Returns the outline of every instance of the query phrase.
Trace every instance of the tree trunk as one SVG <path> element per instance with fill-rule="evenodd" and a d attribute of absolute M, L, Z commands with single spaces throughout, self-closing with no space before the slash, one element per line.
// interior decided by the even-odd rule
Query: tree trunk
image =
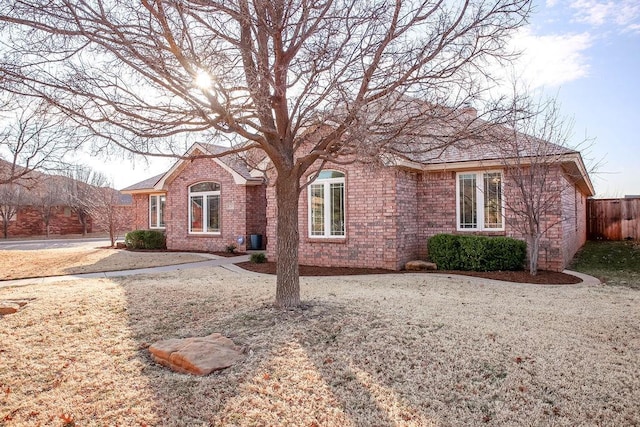
<path fill-rule="evenodd" d="M 529 255 L 529 270 L 531 275 L 534 276 L 537 274 L 538 262 L 539 251 L 540 237 L 539 235 L 529 236 L 529 243 L 528 247 Z"/>
<path fill-rule="evenodd" d="M 295 175 L 284 176 L 279 172 L 276 181 L 277 217 L 277 271 L 276 306 L 282 308 L 297 307 L 300 303 L 299 269 L 298 262 L 299 234 L 298 226 L 299 180 Z"/>
<path fill-rule="evenodd" d="M 116 227 L 112 220 L 111 222 L 110 220 L 109 229 L 109 234 L 111 243 L 111 247 L 115 247 L 116 233 Z"/>

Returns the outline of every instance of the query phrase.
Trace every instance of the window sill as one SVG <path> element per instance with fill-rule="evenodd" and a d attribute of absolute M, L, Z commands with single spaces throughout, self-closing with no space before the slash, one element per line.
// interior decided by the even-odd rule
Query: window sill
<path fill-rule="evenodd" d="M 469 234 L 490 235 L 503 235 L 507 232 L 506 231 L 503 227 L 503 229 L 458 229 L 457 228 L 456 233 L 461 234 Z"/>
<path fill-rule="evenodd" d="M 221 232 L 190 232 L 186 234 L 189 237 L 219 237 L 222 235 Z"/>
<path fill-rule="evenodd" d="M 308 243 L 319 243 L 342 244 L 346 244 L 347 240 L 346 236 L 344 237 L 332 237 L 312 236 L 307 236 L 306 241 Z"/>

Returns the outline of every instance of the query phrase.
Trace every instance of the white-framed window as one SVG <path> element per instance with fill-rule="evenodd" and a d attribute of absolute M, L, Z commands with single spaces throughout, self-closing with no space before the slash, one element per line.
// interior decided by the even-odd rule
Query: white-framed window
<path fill-rule="evenodd" d="M 456 202 L 457 230 L 462 231 L 477 231 L 488 230 L 499 231 L 504 230 L 504 209 L 502 195 L 502 171 L 483 171 L 481 172 L 461 172 L 457 173 L 456 192 Z"/>
<path fill-rule="evenodd" d="M 189 186 L 189 233 L 199 233 L 220 234 L 220 185 L 215 182 L 203 182 Z"/>
<path fill-rule="evenodd" d="M 321 238 L 342 238 L 346 236 L 345 229 L 345 174 L 341 172 L 332 170 L 324 170 L 319 173 L 317 177 L 308 187 L 309 236 Z"/>
<path fill-rule="evenodd" d="M 161 228 L 165 228 L 164 215 L 166 200 L 166 196 L 161 194 L 154 195 L 149 195 L 149 225 L 151 229 Z"/>

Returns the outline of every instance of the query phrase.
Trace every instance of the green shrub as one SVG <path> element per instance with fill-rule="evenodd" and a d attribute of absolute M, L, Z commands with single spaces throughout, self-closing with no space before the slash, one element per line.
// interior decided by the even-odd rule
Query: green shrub
<path fill-rule="evenodd" d="M 267 260 L 265 253 L 261 252 L 256 252 L 258 253 L 252 253 L 250 256 L 250 262 L 255 263 L 265 263 Z"/>
<path fill-rule="evenodd" d="M 234 254 L 237 248 L 237 245 L 233 243 L 228 245 L 225 248 L 225 250 L 227 253 Z"/>
<path fill-rule="evenodd" d="M 504 237 L 471 236 L 461 235 L 439 234 L 430 238 L 428 242 L 429 257 L 432 262 L 436 263 L 439 269 L 448 270 L 467 270 L 476 271 L 519 270 L 523 268 L 526 256 L 526 243 L 516 239 Z"/>
<path fill-rule="evenodd" d="M 125 239 L 125 243 L 128 249 L 166 249 L 166 241 L 164 233 L 158 230 L 136 230 L 126 234 Z"/>
<path fill-rule="evenodd" d="M 432 262 L 436 263 L 439 269 L 448 270 L 453 270 L 457 268 L 460 263 L 460 249 L 458 236 L 447 234 L 440 234 L 432 236 L 428 241 L 428 249 L 429 257 Z"/>

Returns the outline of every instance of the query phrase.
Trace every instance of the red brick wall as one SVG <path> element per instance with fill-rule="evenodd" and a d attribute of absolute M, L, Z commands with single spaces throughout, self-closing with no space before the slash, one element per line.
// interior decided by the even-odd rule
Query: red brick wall
<path fill-rule="evenodd" d="M 566 179 L 559 166 L 549 173 L 546 199 L 553 201 L 544 218 L 544 227 L 549 229 L 541 241 L 539 255 L 539 269 L 562 271 L 575 253 L 586 241 L 586 198 Z M 461 232 L 456 230 L 456 172 L 451 172 L 424 173 L 419 179 L 418 192 L 418 214 L 421 237 L 418 242 L 418 253 L 423 258 L 426 254 L 426 242 L 429 237 L 439 233 L 501 235 L 525 240 L 521 226 L 513 213 L 507 208 L 505 212 L 505 232 Z M 520 196 L 509 177 L 509 173 L 504 173 L 504 198 L 511 203 Z"/>
<path fill-rule="evenodd" d="M 149 194 L 132 194 L 132 203 L 131 208 L 133 213 L 132 226 L 132 230 L 149 229 Z"/>
<path fill-rule="evenodd" d="M 563 218 L 562 227 L 562 250 L 564 265 L 566 266 L 572 259 L 575 254 L 584 244 L 587 238 L 587 199 L 566 175 L 562 175 L 562 182 L 563 189 L 562 196 L 562 214 Z"/>
<path fill-rule="evenodd" d="M 425 246 L 425 242 L 421 237 L 421 223 L 419 217 L 421 209 L 419 209 L 418 186 L 418 173 L 412 171 L 396 170 L 396 183 L 395 187 L 396 195 L 395 205 L 397 208 L 397 217 L 396 224 L 397 230 L 396 269 L 402 269 L 407 261 L 418 259 L 420 254 L 420 246 Z"/>
<path fill-rule="evenodd" d="M 398 268 L 397 246 L 398 242 L 398 210 L 395 200 L 396 170 L 368 164 L 354 163 L 355 164 L 335 166 L 327 165 L 324 169 L 333 169 L 345 173 L 346 238 L 309 238 L 308 213 L 308 196 L 307 189 L 303 190 L 299 198 L 299 231 L 300 237 L 299 262 L 304 265 L 365 267 L 394 269 Z M 271 184 L 267 189 L 267 233 L 269 244 L 267 248 L 267 255 L 270 260 L 276 260 L 276 211 L 275 188 Z M 271 176 L 271 183 L 276 178 Z M 301 182 L 306 182 L 306 175 Z"/>
<path fill-rule="evenodd" d="M 247 187 L 235 183 L 232 175 L 221 167 L 212 159 L 196 159 L 185 163 L 183 167 L 167 180 L 167 195 L 165 217 L 167 244 L 168 249 L 179 250 L 224 251 L 227 245 L 236 244 L 241 252 L 246 250 L 247 229 L 245 213 L 247 208 Z M 220 203 L 221 208 L 220 229 L 220 234 L 189 234 L 188 229 L 188 188 L 192 185 L 203 181 L 213 181 L 219 183 L 221 188 Z M 236 241 L 238 236 L 245 238 L 245 244 L 238 245 Z"/>
<path fill-rule="evenodd" d="M 36 209 L 29 207 L 20 208 L 14 218 L 9 222 L 8 233 L 8 237 L 42 236 L 46 235 L 46 230 L 40 214 Z M 50 235 L 82 234 L 83 228 L 76 214 L 67 207 L 61 206 L 53 208 L 53 215 L 50 221 L 49 226 Z M 92 232 L 92 222 L 89 218 L 87 232 Z"/>
<path fill-rule="evenodd" d="M 266 205 L 266 185 L 260 185 L 258 186 L 246 186 L 246 211 L 245 215 L 247 235 L 256 234 L 262 235 L 262 244 L 264 249 L 267 243 L 266 228 L 267 228 Z"/>
<path fill-rule="evenodd" d="M 418 246 L 418 254 L 421 259 L 427 257 L 427 242 L 428 238 L 436 234 L 445 233 L 454 233 L 456 229 L 456 172 L 445 171 L 447 172 L 430 172 L 419 175 L 417 189 L 419 233 Z"/>

